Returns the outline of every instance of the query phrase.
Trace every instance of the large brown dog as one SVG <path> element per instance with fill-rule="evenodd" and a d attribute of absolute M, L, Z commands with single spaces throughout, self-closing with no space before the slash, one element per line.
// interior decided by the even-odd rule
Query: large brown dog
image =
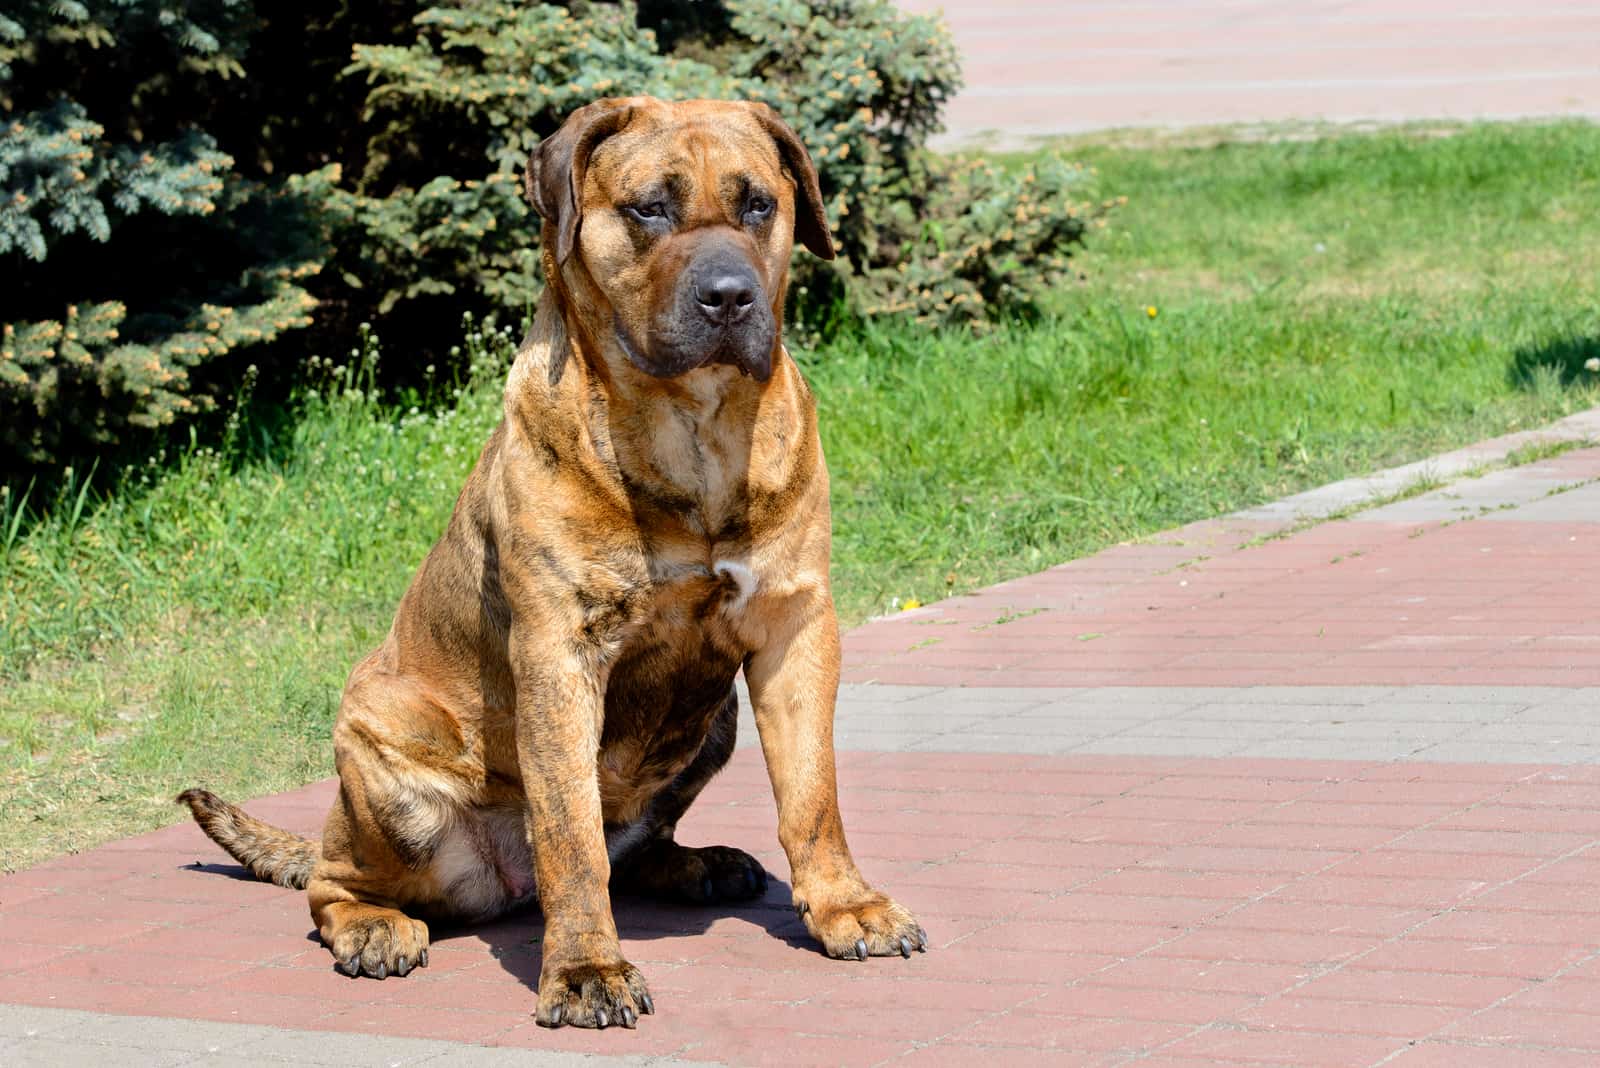
<path fill-rule="evenodd" d="M 533 154 L 526 188 L 541 217 L 546 290 L 508 378 L 503 417 L 467 482 L 448 526 L 405 594 L 387 640 L 351 673 L 333 734 L 340 790 L 320 847 L 257 821 L 201 789 L 181 795 L 207 833 L 261 878 L 308 890 L 313 919 L 341 969 L 382 979 L 427 964 L 428 919 L 477 920 L 537 899 L 547 922 L 536 1012 L 540 1024 L 629 1025 L 654 1008 L 642 975 L 621 956 L 607 885 L 686 902 L 728 901 L 761 894 L 767 879 L 756 859 L 732 847 L 688 848 L 673 841 L 676 822 L 733 751 L 736 723 L 735 673 L 744 668 L 778 809 L 779 836 L 792 868 L 793 906 L 832 957 L 905 954 L 927 942 L 913 915 L 863 880 L 845 842 L 837 801 L 832 732 L 840 650 L 829 582 L 830 508 L 812 396 L 779 338 L 793 239 L 826 259 L 833 254 L 814 166 L 795 134 L 764 104 L 608 99 L 581 108 Z"/>

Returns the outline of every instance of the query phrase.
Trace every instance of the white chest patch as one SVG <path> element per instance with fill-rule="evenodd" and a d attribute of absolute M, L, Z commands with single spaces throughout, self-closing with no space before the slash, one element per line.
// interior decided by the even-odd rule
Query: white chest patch
<path fill-rule="evenodd" d="M 756 590 L 758 583 L 757 575 L 746 565 L 737 561 L 721 560 L 713 563 L 713 572 L 717 575 L 732 581 L 738 587 L 738 596 L 729 607 L 736 612 L 742 610 Z"/>

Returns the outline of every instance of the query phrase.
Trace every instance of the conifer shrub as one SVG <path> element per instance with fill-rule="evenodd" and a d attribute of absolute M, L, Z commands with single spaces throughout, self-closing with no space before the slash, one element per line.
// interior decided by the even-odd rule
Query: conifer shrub
<path fill-rule="evenodd" d="M 197 388 L 192 376 L 204 365 L 310 324 L 315 300 L 303 284 L 318 268 L 320 249 L 304 203 L 287 187 L 269 188 L 237 174 L 232 157 L 193 119 L 244 70 L 240 63 L 253 17 L 249 0 L 174 4 L 151 0 L 22 0 L 0 13 L 0 257 L 7 281 L 0 289 L 0 452 L 32 464 L 47 461 L 62 451 L 109 446 L 130 429 L 176 424 L 214 406 L 211 392 Z"/>
<path fill-rule="evenodd" d="M 815 328 L 863 316 L 904 315 L 931 326 L 974 326 L 1032 311 L 1103 210 L 1080 169 L 1053 158 L 1016 166 L 936 155 L 926 147 L 961 76 L 953 42 L 938 19 L 901 12 L 890 0 L 642 0 L 638 3 L 374 0 L 19 0 L 0 14 L 0 256 L 9 280 L 0 292 L 0 451 L 37 465 L 195 419 L 257 363 L 264 393 L 287 394 L 316 354 L 347 351 L 362 321 L 407 344 L 385 367 L 388 385 L 418 385 L 427 365 L 449 365 L 463 312 L 519 321 L 540 291 L 537 220 L 522 199 L 520 173 L 530 151 L 574 109 L 599 97 L 636 94 L 764 100 L 780 111 L 813 152 L 840 256 L 833 264 L 796 256 L 795 311 Z"/>

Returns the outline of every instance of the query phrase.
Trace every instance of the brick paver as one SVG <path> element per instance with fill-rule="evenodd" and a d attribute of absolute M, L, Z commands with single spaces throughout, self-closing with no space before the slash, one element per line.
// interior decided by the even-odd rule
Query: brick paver
<path fill-rule="evenodd" d="M 816 951 L 791 913 L 771 794 L 747 722 L 738 753 L 682 825 L 687 842 L 735 844 L 757 855 L 775 878 L 766 899 L 745 908 L 702 910 L 618 901 L 625 952 L 648 973 L 660 1012 L 632 1032 L 543 1031 L 530 1022 L 541 927 L 537 913 L 436 936 L 429 969 L 381 983 L 339 976 L 313 936 L 302 895 L 248 880 L 187 822 L 0 879 L 0 1064 L 106 1059 L 157 1064 L 276 1058 L 308 1063 L 442 1063 L 584 1054 L 742 1064 L 1441 1065 L 1600 1064 L 1600 659 L 1600 448 L 1585 448 L 1514 469 L 1463 476 L 1428 495 L 1300 529 L 1304 516 L 1362 499 L 1357 485 L 1201 524 L 863 627 L 850 634 L 837 729 L 844 814 L 861 867 L 923 918 L 933 946 L 909 961 L 831 962 Z M 314 834 L 333 792 L 328 781 L 251 804 L 257 815 Z"/>
<path fill-rule="evenodd" d="M 941 1050 L 1021 1063 L 1043 1048 L 1095 1064 L 1152 1054 L 1301 1064 L 1318 1049 L 1335 1064 L 1373 1063 L 1416 1042 L 1600 1054 L 1600 918 L 1583 877 L 1594 874 L 1600 772 L 1593 767 L 966 754 L 849 754 L 841 775 L 860 862 L 923 916 L 935 945 L 927 955 L 851 966 L 817 955 L 787 907 L 786 867 L 773 839 L 774 812 L 757 752 L 743 749 L 685 824 L 687 841 L 731 843 L 753 851 L 777 878 L 764 902 L 718 913 L 626 902 L 617 910 L 626 953 L 648 971 L 662 1013 L 631 1033 L 546 1032 L 528 1024 L 540 926 L 536 915 L 439 935 L 428 971 L 382 985 L 338 976 L 311 936 L 301 894 L 242 880 L 188 824 L 52 863 L 0 884 L 7 956 L 23 964 L 0 978 L 0 1002 L 561 1051 L 681 1055 L 699 1060 L 873 1063 Z M 324 782 L 256 804 L 260 814 L 313 833 L 332 789 Z M 65 887 L 13 901 L 8 890 Z"/>
<path fill-rule="evenodd" d="M 943 11 L 962 55 L 965 87 L 945 110 L 951 143 L 982 137 L 1014 142 L 1025 137 L 1105 128 L 1303 121 L 1519 118 L 1529 116 L 1600 116 L 1600 7 L 1580 0 L 1531 0 L 1516 4 L 1488 0 L 1353 0 L 1321 5 L 1287 0 L 1248 0 L 1220 5 L 1164 0 L 1114 4 L 1091 0 L 901 0 L 902 7 L 923 12 Z"/>
<path fill-rule="evenodd" d="M 1512 686 L 1569 689 L 1600 686 L 1600 607 L 1592 592 L 1600 581 L 1600 553 L 1593 542 L 1600 516 L 1600 447 L 1457 481 L 1427 494 L 1285 536 L 1303 513 L 1280 506 L 1197 523 L 1143 543 L 1122 546 L 1033 575 L 875 623 L 853 634 L 846 656 L 846 681 L 951 686 L 1096 687 L 1138 686 Z M 1309 495 L 1325 505 L 1350 506 L 1353 486 L 1342 495 Z M 1589 729 L 1575 717 L 1572 732 Z"/>

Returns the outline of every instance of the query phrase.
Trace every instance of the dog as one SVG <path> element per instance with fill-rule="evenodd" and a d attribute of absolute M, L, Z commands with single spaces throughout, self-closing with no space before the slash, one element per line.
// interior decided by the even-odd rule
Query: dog
<path fill-rule="evenodd" d="M 780 338 L 793 242 L 828 260 L 834 253 L 816 170 L 798 136 L 764 103 L 603 99 L 578 109 L 531 155 L 524 187 L 540 219 L 545 290 L 507 378 L 503 416 L 467 481 L 444 533 L 422 563 L 381 646 L 352 670 L 332 733 L 340 788 L 319 845 L 263 823 L 202 789 L 179 795 L 207 834 L 258 877 L 307 891 L 313 922 L 342 972 L 382 979 L 426 966 L 430 922 L 477 922 L 537 901 L 546 922 L 535 1018 L 543 1026 L 630 1027 L 655 1008 L 643 975 L 621 955 L 609 888 L 702 905 L 761 896 L 768 877 L 755 857 L 732 847 L 683 847 L 673 837 L 680 818 L 735 749 L 738 672 L 743 669 L 775 798 L 796 912 L 830 957 L 852 959 L 925 951 L 928 938 L 911 913 L 863 880 L 847 844 L 838 806 L 832 728 L 841 653 L 829 577 L 829 491 L 813 397 Z"/>

